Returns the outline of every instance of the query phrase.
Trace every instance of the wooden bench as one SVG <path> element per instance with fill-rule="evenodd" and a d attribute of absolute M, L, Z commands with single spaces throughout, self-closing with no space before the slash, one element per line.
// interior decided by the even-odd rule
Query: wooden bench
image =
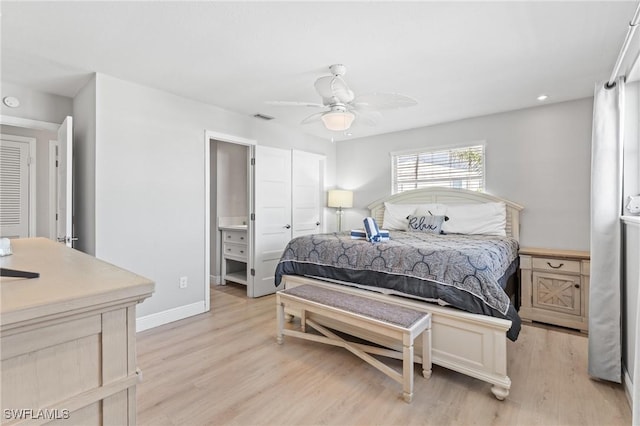
<path fill-rule="evenodd" d="M 343 347 L 403 385 L 403 399 L 410 404 L 413 396 L 413 382 L 414 360 L 422 363 L 423 377 L 430 378 L 432 366 L 431 357 L 431 314 L 368 298 L 312 285 L 302 285 L 277 292 L 276 296 L 277 308 L 277 343 L 282 344 L 284 335 L 296 337 L 337 346 Z M 348 341 L 315 322 L 310 314 L 315 314 L 331 318 L 335 320 L 401 341 L 403 348 L 402 352 L 380 347 L 367 345 Z M 301 331 L 284 328 L 285 308 L 300 312 Z M 403 360 L 402 374 L 368 354 L 379 355 Z M 413 344 L 416 338 L 422 334 L 422 357 L 414 356 Z M 307 324 L 324 335 L 305 333 Z"/>

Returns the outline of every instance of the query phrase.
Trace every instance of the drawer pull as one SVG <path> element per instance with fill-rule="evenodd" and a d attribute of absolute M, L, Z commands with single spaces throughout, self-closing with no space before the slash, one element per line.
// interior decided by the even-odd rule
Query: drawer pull
<path fill-rule="evenodd" d="M 242 240 L 244 240 L 244 237 L 242 236 L 239 238 Z"/>
<path fill-rule="evenodd" d="M 579 287 L 580 289 L 580 285 L 578 284 L 574 284 L 574 287 L 578 289 Z"/>
<path fill-rule="evenodd" d="M 240 253 L 242 254 L 245 252 L 242 250 L 240 250 Z"/>
<path fill-rule="evenodd" d="M 547 262 L 547 265 L 552 268 L 557 269 L 561 268 L 564 264 L 565 263 L 561 263 L 557 266 L 553 266 L 550 262 Z"/>

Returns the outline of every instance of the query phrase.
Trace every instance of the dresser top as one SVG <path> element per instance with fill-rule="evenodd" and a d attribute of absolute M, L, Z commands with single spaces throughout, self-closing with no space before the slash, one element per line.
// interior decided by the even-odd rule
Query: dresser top
<path fill-rule="evenodd" d="M 0 267 L 5 268 L 39 273 L 41 277 L 32 279 L 4 277 L 0 280 L 0 323 L 3 329 L 13 323 L 32 320 L 36 318 L 60 314 L 93 306 L 123 302 L 140 301 L 151 295 L 154 289 L 154 284 L 151 280 L 125 270 L 81 252 L 44 238 L 11 240 L 13 255 L 0 257 Z"/>
<path fill-rule="evenodd" d="M 521 247 L 519 250 L 519 254 L 524 255 L 537 256 L 541 256 L 559 258 L 568 258 L 586 260 L 590 260 L 590 253 L 587 251 L 569 250 L 553 249 L 543 248 Z"/>

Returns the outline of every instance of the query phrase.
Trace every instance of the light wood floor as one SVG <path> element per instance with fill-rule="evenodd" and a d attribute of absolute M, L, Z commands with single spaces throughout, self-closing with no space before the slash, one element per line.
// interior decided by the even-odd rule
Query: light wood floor
<path fill-rule="evenodd" d="M 138 334 L 138 363 L 144 379 L 138 388 L 138 424 L 143 425 L 410 425 L 631 425 L 631 414 L 622 386 L 591 380 L 587 374 L 587 338 L 581 335 L 525 325 L 517 342 L 509 342 L 509 374 L 512 380 L 511 393 L 505 401 L 498 401 L 492 395 L 488 384 L 435 365 L 430 380 L 423 379 L 416 366 L 414 397 L 410 405 L 401 400 L 401 385 L 341 348 L 290 338 L 280 347 L 275 340 L 275 298 L 271 296 L 255 299 L 246 299 L 244 287 L 229 285 L 212 287 L 211 312 L 143 332 Z"/>

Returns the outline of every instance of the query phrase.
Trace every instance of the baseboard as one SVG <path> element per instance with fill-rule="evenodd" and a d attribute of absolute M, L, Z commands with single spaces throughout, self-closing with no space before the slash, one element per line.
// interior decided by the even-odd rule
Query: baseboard
<path fill-rule="evenodd" d="M 199 314 L 206 312 L 204 301 L 200 301 L 195 303 L 174 308 L 164 311 L 136 318 L 136 332 L 142 331 Z"/>
<path fill-rule="evenodd" d="M 633 393 L 633 382 L 626 367 L 627 366 L 623 366 L 624 379 L 624 383 L 625 394 L 630 407 L 633 409 L 633 401 L 632 397 Z"/>

